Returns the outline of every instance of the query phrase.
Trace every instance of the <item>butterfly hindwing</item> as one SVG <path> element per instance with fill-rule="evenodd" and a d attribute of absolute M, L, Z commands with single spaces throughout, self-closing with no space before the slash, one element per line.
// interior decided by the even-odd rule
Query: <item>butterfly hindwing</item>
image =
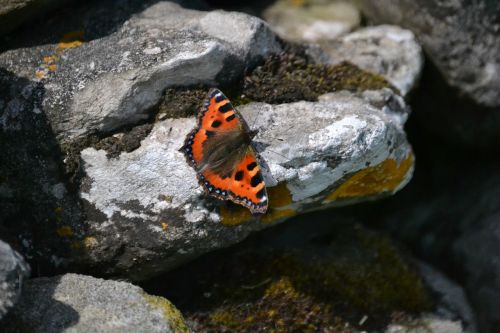
<path fill-rule="evenodd" d="M 224 200 L 229 199 L 250 209 L 251 213 L 264 213 L 267 209 L 268 202 L 266 188 L 256 156 L 255 151 L 252 146 L 247 126 L 243 119 L 234 108 L 227 97 L 217 89 L 211 89 L 198 117 L 198 125 L 186 138 L 184 145 L 181 149 L 185 154 L 189 164 L 197 171 L 198 179 L 207 193 Z"/>

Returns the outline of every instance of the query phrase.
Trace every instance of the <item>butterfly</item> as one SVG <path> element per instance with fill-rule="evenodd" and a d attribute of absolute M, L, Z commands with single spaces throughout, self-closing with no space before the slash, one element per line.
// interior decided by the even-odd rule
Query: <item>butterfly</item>
<path fill-rule="evenodd" d="M 266 187 L 256 155 L 256 151 L 252 144 L 252 140 L 258 131 L 251 131 L 245 121 L 228 99 L 219 89 L 212 88 L 208 93 L 203 105 L 198 114 L 197 125 L 187 136 L 183 145 L 180 149 L 184 154 L 188 163 L 196 171 L 198 180 L 206 193 L 222 200 L 229 200 L 248 208 L 252 214 L 265 213 L 268 207 L 268 199 Z"/>

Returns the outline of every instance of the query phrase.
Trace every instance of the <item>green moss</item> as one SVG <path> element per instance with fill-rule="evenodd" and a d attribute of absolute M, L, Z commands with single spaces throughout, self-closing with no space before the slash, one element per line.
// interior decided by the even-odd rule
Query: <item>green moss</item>
<path fill-rule="evenodd" d="M 285 53 L 280 55 L 269 57 L 264 64 L 256 68 L 244 81 L 243 92 L 248 99 L 270 103 L 284 103 L 302 100 L 315 101 L 319 95 L 340 90 L 360 91 L 372 89 L 391 88 L 396 91 L 382 76 L 365 71 L 348 62 L 344 62 L 334 66 L 310 63 L 306 57 L 292 53 Z"/>
<path fill-rule="evenodd" d="M 388 239 L 362 228 L 349 227 L 339 233 L 321 240 L 321 252 L 317 248 L 259 253 L 247 252 L 224 258 L 219 262 L 211 262 L 209 273 L 196 275 L 201 285 L 189 287 L 204 292 L 189 301 L 196 306 L 184 309 L 186 316 L 200 327 L 201 331 L 212 332 L 232 331 L 243 332 L 267 331 L 271 328 L 276 332 L 314 332 L 321 331 L 350 332 L 358 330 L 379 330 L 387 325 L 394 313 L 412 314 L 430 310 L 432 302 L 417 273 Z M 370 318 L 359 328 L 359 320 L 366 315 Z"/>
<path fill-rule="evenodd" d="M 150 295 L 146 293 L 143 293 L 143 296 L 146 302 L 154 308 L 160 309 L 163 313 L 166 320 L 168 320 L 174 332 L 179 333 L 187 333 L 191 332 L 187 326 L 182 315 L 178 309 L 170 302 L 166 299 L 162 297 Z"/>

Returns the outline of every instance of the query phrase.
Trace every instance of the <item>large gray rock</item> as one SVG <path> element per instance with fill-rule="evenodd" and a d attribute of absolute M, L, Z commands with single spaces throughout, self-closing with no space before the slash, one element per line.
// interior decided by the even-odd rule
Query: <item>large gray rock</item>
<path fill-rule="evenodd" d="M 165 119 L 165 114 L 153 120 L 153 115 L 165 89 L 172 86 L 227 84 L 242 76 L 246 67 L 271 54 L 281 51 L 281 44 L 263 21 L 247 15 L 220 11 L 206 12 L 188 9 L 172 2 L 112 2 L 85 4 L 77 13 L 87 30 L 70 33 L 57 44 L 50 42 L 29 44 L 25 41 L 0 55 L 1 75 L 2 134 L 1 146 L 6 163 L 0 163 L 5 180 L 0 189 L 2 226 L 17 240 L 27 258 L 37 263 L 43 272 L 46 267 L 63 269 L 72 264 L 79 269 L 91 267 L 100 274 L 116 274 L 139 280 L 169 269 L 203 253 L 240 241 L 251 232 L 305 211 L 375 199 L 393 194 L 404 186 L 412 176 L 414 158 L 403 129 L 409 111 L 402 98 L 388 89 L 361 93 L 340 92 L 323 96 L 316 102 L 300 102 L 278 105 L 252 103 L 240 108 L 249 123 L 260 131 L 256 148 L 261 154 L 272 207 L 260 220 L 252 219 L 247 210 L 227 205 L 204 195 L 195 174 L 179 151 L 185 136 L 195 124 L 195 118 Z M 129 128 L 140 133 L 133 148 L 111 153 L 101 141 L 126 138 Z M 73 170 L 70 181 L 60 171 Z"/>
<path fill-rule="evenodd" d="M 234 80 L 244 69 L 267 55 L 281 51 L 278 41 L 265 23 L 257 18 L 234 12 L 213 11 L 208 12 L 186 9 L 173 2 L 162 1 L 149 5 L 123 22 L 113 33 L 84 43 L 85 30 L 67 34 L 57 45 L 51 44 L 12 50 L 0 54 L 0 66 L 16 75 L 29 80 L 43 80 L 45 93 L 42 107 L 58 140 L 65 142 L 93 133 L 105 133 L 126 125 L 131 125 L 149 118 L 152 107 L 158 104 L 163 91 L 168 87 L 175 86 L 220 84 Z M 109 4 L 102 9 L 92 8 L 82 15 L 90 23 L 94 20 L 107 20 L 106 15 L 114 15 Z"/>
<path fill-rule="evenodd" d="M 190 332 L 178 310 L 167 300 L 161 297 L 146 294 L 142 289 L 129 283 L 98 279 L 89 276 L 73 274 L 68 274 L 50 278 L 38 278 L 27 281 L 22 297 L 17 306 L 2 323 L 3 332 L 160 332 L 185 333 Z"/>
<path fill-rule="evenodd" d="M 198 183 L 195 173 L 178 150 L 183 144 L 184 138 L 195 125 L 195 118 L 167 119 L 156 123 L 139 148 L 130 153 L 124 152 L 114 159 L 107 158 L 106 151 L 87 148 L 81 152 L 82 166 L 84 174 L 80 191 L 89 220 L 85 235 L 86 253 L 94 265 L 100 264 L 107 273 L 125 273 L 139 280 L 156 271 L 166 270 L 204 252 L 236 242 L 244 238 L 251 232 L 305 211 L 347 204 L 386 196 L 402 188 L 410 180 L 413 169 L 413 155 L 402 128 L 409 112 L 402 98 L 388 90 L 368 91 L 359 96 L 345 91 L 322 96 L 318 102 L 300 102 L 277 105 L 253 103 L 238 108 L 242 115 L 260 134 L 254 139 L 263 162 L 263 173 L 269 191 L 270 209 L 261 219 L 252 218 L 247 209 L 231 209 L 207 197 Z"/>
<path fill-rule="evenodd" d="M 29 267 L 19 253 L 15 251 L 6 243 L 0 240 L 0 320 L 17 301 L 21 293 L 24 281 L 29 275 L 30 270 Z"/>
<path fill-rule="evenodd" d="M 414 35 L 411 31 L 400 28 L 396 26 L 382 25 L 380 26 L 367 27 L 330 41 L 321 43 L 321 48 L 328 57 L 317 57 L 320 62 L 331 64 L 337 64 L 343 61 L 349 61 L 363 69 L 382 75 L 404 95 L 405 95 L 417 85 L 423 65 L 423 52 Z"/>
<path fill-rule="evenodd" d="M 469 96 L 479 104 L 490 107 L 500 107 L 500 56 L 498 51 L 500 47 L 500 27 L 498 23 L 498 13 L 500 9 L 500 3 L 496 1 L 483 1 L 447 0 L 438 2 L 425 0 L 384 0 L 380 1 L 362 0 L 357 0 L 365 14 L 374 21 L 398 25 L 411 30 L 416 34 L 430 59 L 439 70 L 449 85 L 457 88 L 463 93 Z"/>

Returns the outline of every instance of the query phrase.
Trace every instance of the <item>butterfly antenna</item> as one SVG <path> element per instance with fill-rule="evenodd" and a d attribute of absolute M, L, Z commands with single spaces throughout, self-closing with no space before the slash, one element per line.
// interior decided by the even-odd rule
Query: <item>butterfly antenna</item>
<path fill-rule="evenodd" d="M 289 160 L 289 158 L 285 156 L 270 149 L 265 149 L 267 150 L 286 159 Z"/>

